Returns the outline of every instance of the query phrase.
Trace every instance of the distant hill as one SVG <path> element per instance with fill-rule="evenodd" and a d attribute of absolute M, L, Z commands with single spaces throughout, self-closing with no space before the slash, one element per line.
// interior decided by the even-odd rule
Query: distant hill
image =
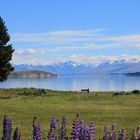
<path fill-rule="evenodd" d="M 133 73 L 126 73 L 126 75 L 131 76 L 140 76 L 140 72 L 137 72 Z"/>
<path fill-rule="evenodd" d="M 25 71 L 16 71 L 11 73 L 9 77 L 24 77 L 35 78 L 39 78 L 37 77 L 41 78 L 52 77 L 54 77 L 58 75 L 49 72 L 38 70 L 29 70 Z"/>

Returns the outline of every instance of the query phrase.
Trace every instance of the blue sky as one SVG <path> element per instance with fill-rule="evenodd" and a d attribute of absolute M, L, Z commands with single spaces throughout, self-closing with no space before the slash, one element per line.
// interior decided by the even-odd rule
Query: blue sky
<path fill-rule="evenodd" d="M 18 64 L 24 63 L 33 64 L 47 64 L 54 63 L 71 60 L 80 63 L 86 63 L 90 62 L 94 64 L 98 64 L 105 61 L 113 61 L 123 59 L 127 61 L 135 60 L 140 61 L 140 1 L 138 0 L 35 0 L 26 0 L 22 1 L 16 0 L 1 0 L 0 3 L 1 6 L 0 11 L 0 16 L 5 20 L 9 33 L 11 37 L 11 42 L 15 50 L 12 62 Z"/>

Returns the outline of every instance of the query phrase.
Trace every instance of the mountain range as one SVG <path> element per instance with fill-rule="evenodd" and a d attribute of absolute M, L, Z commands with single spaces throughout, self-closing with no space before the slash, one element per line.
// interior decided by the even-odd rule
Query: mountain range
<path fill-rule="evenodd" d="M 15 65 L 14 63 L 15 71 L 23 71 L 34 70 L 38 70 L 45 71 L 57 74 L 124 74 L 131 73 L 140 72 L 140 62 L 136 61 L 135 60 L 130 62 L 126 62 L 125 60 L 119 60 L 121 61 L 117 61 L 111 62 L 107 61 L 98 65 L 97 66 L 91 63 L 85 64 L 79 64 L 71 61 L 63 62 L 55 64 L 49 65 L 33 65 L 25 64 Z"/>

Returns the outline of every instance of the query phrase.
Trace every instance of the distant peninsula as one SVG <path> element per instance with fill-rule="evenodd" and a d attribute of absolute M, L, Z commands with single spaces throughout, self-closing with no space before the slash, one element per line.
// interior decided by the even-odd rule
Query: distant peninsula
<path fill-rule="evenodd" d="M 48 72 L 40 70 L 28 70 L 26 71 L 16 71 L 11 73 L 9 77 L 16 77 L 31 78 L 42 78 L 55 77 L 58 75 L 56 74 L 55 74 Z"/>
<path fill-rule="evenodd" d="M 136 72 L 132 73 L 127 73 L 124 75 L 131 76 L 140 76 L 140 72 Z"/>
<path fill-rule="evenodd" d="M 135 77 L 140 76 L 140 72 L 132 72 L 130 73 L 110 73 L 110 75 L 120 75 L 133 76 L 137 76 Z"/>

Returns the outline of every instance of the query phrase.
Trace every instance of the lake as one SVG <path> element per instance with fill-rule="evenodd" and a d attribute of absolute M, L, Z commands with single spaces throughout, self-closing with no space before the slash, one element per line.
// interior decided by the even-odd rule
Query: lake
<path fill-rule="evenodd" d="M 83 88 L 89 88 L 91 92 L 92 91 L 131 91 L 135 89 L 136 89 L 140 90 L 140 77 L 136 77 L 121 75 L 69 75 L 65 76 L 61 76 L 50 78 L 9 78 L 6 82 L 0 83 L 0 88 L 24 88 L 22 87 L 30 88 L 28 87 L 42 88 L 55 90 L 72 91 L 79 91 Z"/>

